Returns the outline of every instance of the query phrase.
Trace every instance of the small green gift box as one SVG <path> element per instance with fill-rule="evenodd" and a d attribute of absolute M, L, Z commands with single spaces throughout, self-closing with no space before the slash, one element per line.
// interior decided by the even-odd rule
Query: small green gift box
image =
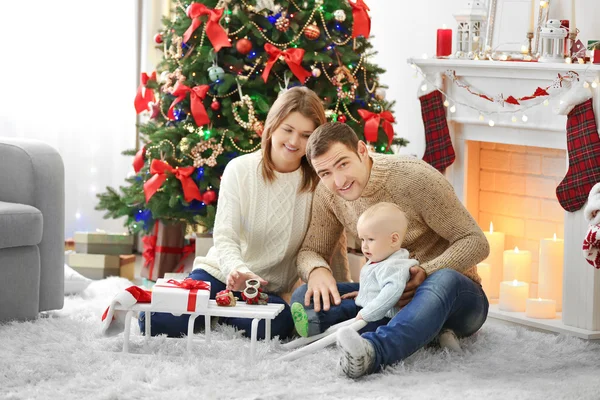
<path fill-rule="evenodd" d="M 75 232 L 74 238 L 75 244 L 75 250 L 77 253 L 96 254 L 103 254 L 116 255 L 129 254 L 133 253 L 133 244 L 134 240 L 133 235 L 102 232 Z"/>

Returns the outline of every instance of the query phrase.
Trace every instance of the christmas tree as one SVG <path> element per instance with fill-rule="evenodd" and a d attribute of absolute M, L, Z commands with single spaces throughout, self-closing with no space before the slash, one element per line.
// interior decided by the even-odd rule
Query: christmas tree
<path fill-rule="evenodd" d="M 112 188 L 99 195 L 98 209 L 107 211 L 105 218 L 128 217 L 125 224 L 131 232 L 149 231 L 156 221 L 184 223 L 195 228 L 212 229 L 217 203 L 220 178 L 227 163 L 241 154 L 259 150 L 263 123 L 270 107 L 280 92 L 296 85 L 306 85 L 321 97 L 329 120 L 347 123 L 377 152 L 390 152 L 390 144 L 407 145 L 404 139 L 394 138 L 392 106 L 385 98 L 385 90 L 378 77 L 385 71 L 369 61 L 374 53 L 368 40 L 371 24 L 367 5 L 361 0 L 207 0 L 198 2 L 177 1 L 171 19 L 164 18 L 165 29 L 154 37 L 164 54 L 156 73 L 143 74 L 134 103 L 137 112 L 149 114 L 139 129 L 144 146 L 140 151 L 129 150 L 122 153 L 134 157 L 135 176 L 128 177 L 120 192 Z"/>

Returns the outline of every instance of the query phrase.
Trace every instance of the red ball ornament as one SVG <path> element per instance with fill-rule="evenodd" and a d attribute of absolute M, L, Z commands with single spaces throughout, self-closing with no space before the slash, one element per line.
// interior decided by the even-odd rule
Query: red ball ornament
<path fill-rule="evenodd" d="M 219 100 L 218 102 L 215 98 L 211 104 L 211 106 L 210 106 L 212 110 L 217 111 L 219 110 L 221 105 L 220 106 Z"/>
<path fill-rule="evenodd" d="M 161 33 L 157 33 L 154 37 L 154 39 L 155 43 L 160 44 L 164 43 L 163 42 L 163 38 Z"/>
<path fill-rule="evenodd" d="M 215 191 L 211 190 L 206 190 L 202 195 L 202 201 L 207 205 L 209 205 L 215 202 L 217 198 L 217 195 Z"/>
<path fill-rule="evenodd" d="M 345 123 L 347 119 L 345 115 L 340 115 L 337 120 L 339 121 L 337 122 Z"/>
<path fill-rule="evenodd" d="M 242 38 L 236 42 L 236 49 L 240 54 L 245 55 L 249 53 L 252 49 L 252 42 L 246 38 Z"/>
<path fill-rule="evenodd" d="M 315 40 L 318 39 L 321 33 L 319 27 L 316 25 L 308 25 L 304 30 L 304 35 L 307 39 L 311 40 Z"/>

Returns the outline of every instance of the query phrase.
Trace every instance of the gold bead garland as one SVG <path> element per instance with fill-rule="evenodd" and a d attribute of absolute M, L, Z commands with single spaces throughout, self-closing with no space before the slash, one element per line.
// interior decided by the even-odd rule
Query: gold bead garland
<path fill-rule="evenodd" d="M 164 139 L 158 144 L 153 146 L 149 146 L 147 149 L 147 154 L 156 149 L 160 150 L 160 148 L 164 142 L 168 143 L 171 146 L 173 155 L 172 154 L 172 158 L 181 164 L 184 160 L 184 158 L 177 158 L 175 155 L 176 151 L 176 147 L 175 146 L 170 140 L 166 139 Z M 161 154 L 161 160 L 163 157 L 162 152 Z M 185 153 L 183 157 L 186 157 Z"/>
<path fill-rule="evenodd" d="M 326 25 L 324 16 L 322 11 L 319 11 L 320 16 L 321 18 L 322 24 L 326 33 L 326 35 L 332 42 L 338 46 L 343 46 L 347 44 L 352 38 L 351 35 L 346 38 L 347 39 L 341 42 L 337 42 L 331 35 Z"/>
<path fill-rule="evenodd" d="M 212 138 L 208 140 L 200 142 L 194 146 L 191 151 L 191 157 L 193 160 L 193 166 L 197 168 L 206 165 L 210 167 L 213 167 L 217 165 L 217 161 L 216 158 L 224 152 L 223 143 L 226 134 L 223 135 L 218 143 Z M 208 150 L 212 150 L 211 154 L 208 158 L 204 158 L 202 154 Z"/>
<path fill-rule="evenodd" d="M 254 130 L 255 125 L 258 121 L 256 117 L 254 107 L 251 98 L 247 95 L 243 95 L 240 101 L 234 102 L 232 104 L 232 111 L 235 119 L 241 127 L 247 130 Z M 240 106 L 245 106 L 248 111 L 248 121 L 243 121 L 238 112 L 238 107 L 242 107 Z"/>

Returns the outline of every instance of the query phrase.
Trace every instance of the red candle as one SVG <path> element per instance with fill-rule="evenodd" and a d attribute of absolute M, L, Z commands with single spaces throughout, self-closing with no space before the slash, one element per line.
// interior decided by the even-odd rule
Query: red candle
<path fill-rule="evenodd" d="M 451 55 L 452 51 L 452 29 L 437 29 L 437 49 L 436 53 L 437 57 L 445 57 Z"/>

